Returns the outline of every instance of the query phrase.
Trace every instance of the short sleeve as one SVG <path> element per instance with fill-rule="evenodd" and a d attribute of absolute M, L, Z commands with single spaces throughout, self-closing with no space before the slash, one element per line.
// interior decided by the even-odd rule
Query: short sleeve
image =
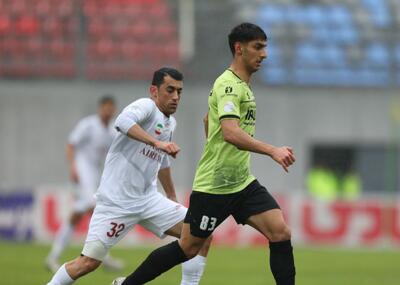
<path fill-rule="evenodd" d="M 79 121 L 70 134 L 68 140 L 69 143 L 75 146 L 81 144 L 88 139 L 89 139 L 89 133 L 90 127 L 87 119 L 81 119 L 83 120 Z"/>
<path fill-rule="evenodd" d="M 216 97 L 218 109 L 218 116 L 220 120 L 226 118 L 240 118 L 240 108 L 241 96 L 240 91 L 241 89 L 239 85 L 233 82 L 226 81 L 220 84 L 214 89 L 214 93 Z"/>
<path fill-rule="evenodd" d="M 161 169 L 162 169 L 170 167 L 170 160 L 169 155 L 165 154 L 161 162 L 160 170 Z"/>
<path fill-rule="evenodd" d="M 143 98 L 136 101 L 129 105 L 120 113 L 115 122 L 115 128 L 126 135 L 130 128 L 136 124 L 141 123 L 148 119 L 155 110 L 155 105 L 153 101 L 147 98 Z"/>

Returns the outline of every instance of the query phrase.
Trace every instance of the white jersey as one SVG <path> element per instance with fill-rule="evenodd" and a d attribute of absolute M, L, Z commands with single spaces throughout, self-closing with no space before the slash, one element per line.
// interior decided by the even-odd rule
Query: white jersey
<path fill-rule="evenodd" d="M 109 126 L 105 126 L 98 115 L 94 114 L 81 119 L 70 134 L 68 142 L 74 146 L 75 156 L 75 160 L 80 181 L 90 177 L 97 180 L 96 184 L 98 184 L 100 176 L 104 163 L 107 152 L 116 134 L 113 124 L 109 124 Z"/>
<path fill-rule="evenodd" d="M 154 101 L 148 98 L 142 98 L 128 105 L 117 118 L 115 123 L 115 127 L 119 132 L 112 144 L 108 153 L 100 185 L 96 195 L 97 201 L 101 201 L 109 204 L 113 204 L 125 209 L 133 209 L 141 207 L 141 202 L 151 195 L 157 193 L 157 177 L 159 169 L 169 167 L 170 163 L 168 155 L 164 152 L 151 146 L 128 137 L 127 133 L 130 128 L 136 124 L 149 134 L 161 141 L 171 141 L 172 134 L 176 126 L 176 120 L 171 116 L 167 117 L 159 110 Z"/>

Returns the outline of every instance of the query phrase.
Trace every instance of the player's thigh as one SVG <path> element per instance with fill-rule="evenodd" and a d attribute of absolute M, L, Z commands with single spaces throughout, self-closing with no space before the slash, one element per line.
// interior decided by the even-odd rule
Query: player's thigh
<path fill-rule="evenodd" d="M 176 224 L 166 231 L 165 232 L 166 235 L 172 236 L 178 238 L 182 237 L 181 236 L 181 234 L 183 223 L 183 221 L 180 222 Z"/>
<path fill-rule="evenodd" d="M 139 224 L 160 238 L 164 238 L 167 234 L 179 237 L 182 226 L 182 222 L 186 214 L 187 210 L 184 206 L 169 199 L 157 192 L 156 194 L 151 196 L 146 204 L 146 208 L 142 211 L 141 216 L 141 220 Z"/>
<path fill-rule="evenodd" d="M 240 192 L 240 201 L 235 208 L 233 214 L 232 214 L 238 224 L 246 224 L 249 217 L 271 210 L 280 208 L 278 204 L 271 194 L 267 190 L 264 186 L 263 186 L 256 180 L 255 180 Z"/>
<path fill-rule="evenodd" d="M 192 236 L 205 239 L 210 236 L 215 229 L 232 213 L 232 207 L 229 205 L 233 205 L 237 196 L 236 194 L 232 195 L 231 194 L 225 195 L 217 195 L 193 191 L 190 197 L 190 204 L 185 218 L 184 223 L 190 225 L 189 229 Z"/>
<path fill-rule="evenodd" d="M 97 204 L 90 221 L 89 228 L 87 236 L 82 254 L 93 258 L 102 261 L 109 249 L 117 243 L 137 224 L 139 219 L 138 216 L 132 213 L 125 213 L 118 208 Z"/>
<path fill-rule="evenodd" d="M 268 210 L 251 216 L 246 220 L 246 223 L 254 228 L 264 235 L 270 241 L 274 242 L 288 240 L 291 238 L 290 230 L 284 219 L 282 211 L 279 209 Z"/>

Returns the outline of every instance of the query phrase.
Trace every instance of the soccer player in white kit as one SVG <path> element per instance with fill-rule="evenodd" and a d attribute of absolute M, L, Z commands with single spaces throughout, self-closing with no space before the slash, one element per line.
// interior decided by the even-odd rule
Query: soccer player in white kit
<path fill-rule="evenodd" d="M 179 237 L 181 232 L 182 225 L 187 209 L 176 202 L 176 195 L 170 169 L 170 156 L 175 158 L 180 150 L 179 146 L 171 141 L 176 122 L 172 115 L 178 107 L 183 84 L 183 75 L 175 69 L 165 67 L 155 71 L 150 89 L 151 98 L 143 98 L 135 101 L 126 107 L 116 119 L 115 128 L 119 131 L 108 152 L 103 173 L 96 197 L 96 206 L 90 222 L 89 230 L 81 256 L 62 265 L 47 285 L 67 285 L 71 284 L 80 277 L 96 269 L 101 263 L 111 247 L 123 238 L 135 225 L 139 224 L 161 238 L 167 235 Z M 205 266 L 209 245 L 209 241 L 202 249 L 197 257 L 182 265 L 182 278 L 181 285 L 198 285 Z M 157 191 L 157 176 L 165 190 L 166 197 Z M 124 278 L 118 278 L 112 284 L 120 284 Z"/>
<path fill-rule="evenodd" d="M 117 132 L 111 122 L 116 112 L 116 106 L 114 98 L 109 95 L 105 95 L 99 100 L 97 113 L 83 118 L 77 124 L 69 135 L 66 154 L 69 165 L 71 181 L 76 185 L 75 201 L 73 207 L 73 211 L 68 220 L 63 223 L 59 230 L 53 243 L 52 249 L 46 259 L 46 265 L 54 274 L 60 266 L 59 261 L 60 256 L 70 241 L 75 227 L 86 213 L 92 213 L 95 205 L 95 200 L 94 195 L 99 184 L 102 171 L 107 152 Z M 110 269 L 122 269 L 122 264 L 120 261 L 107 256 L 103 265 Z"/>

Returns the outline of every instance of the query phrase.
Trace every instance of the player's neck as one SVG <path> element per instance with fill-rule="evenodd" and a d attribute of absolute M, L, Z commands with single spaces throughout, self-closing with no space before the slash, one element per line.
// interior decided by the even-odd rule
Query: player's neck
<path fill-rule="evenodd" d="M 153 102 L 154 100 L 156 106 L 161 113 L 163 113 L 168 119 L 170 116 L 170 114 L 169 114 L 163 110 L 162 106 L 159 104 L 159 102 L 153 99 Z"/>
<path fill-rule="evenodd" d="M 229 69 L 233 71 L 239 78 L 249 84 L 251 76 L 251 74 L 245 67 L 240 65 L 239 63 L 234 61 L 230 66 Z"/>

